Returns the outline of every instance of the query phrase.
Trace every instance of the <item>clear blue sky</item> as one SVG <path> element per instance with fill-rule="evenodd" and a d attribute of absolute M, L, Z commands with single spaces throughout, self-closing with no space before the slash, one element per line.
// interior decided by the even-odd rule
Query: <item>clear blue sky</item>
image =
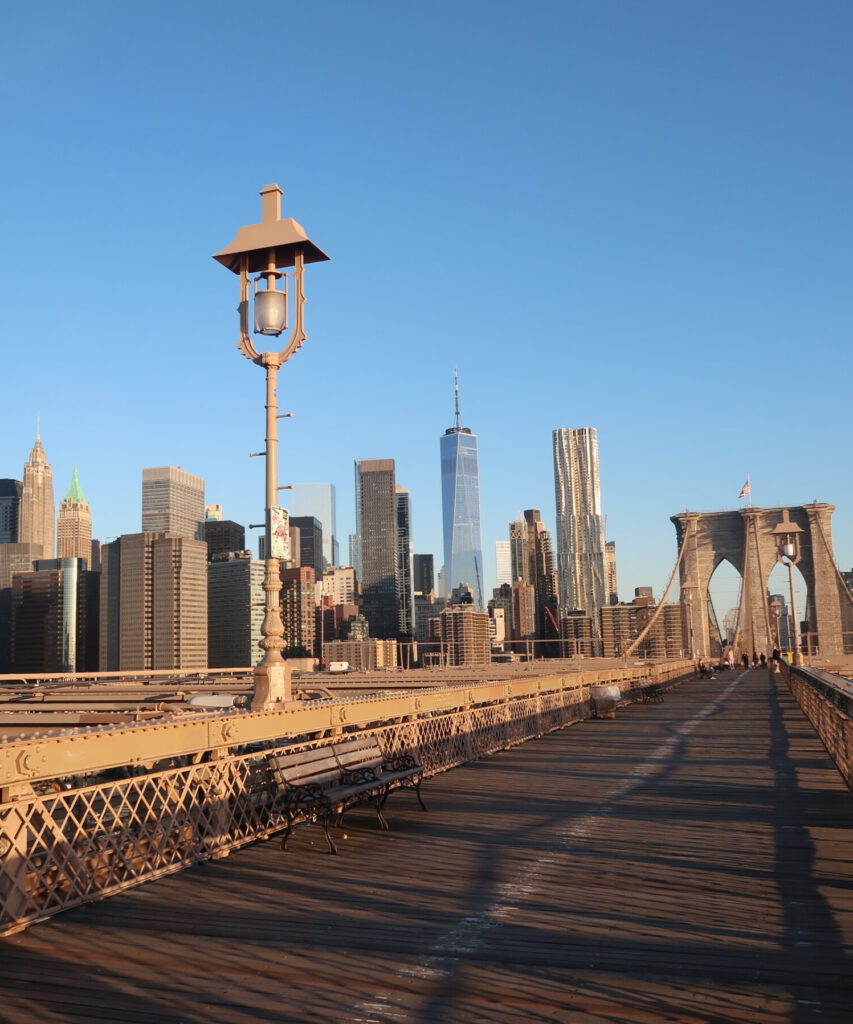
<path fill-rule="evenodd" d="M 333 261 L 308 268 L 307 345 L 282 372 L 282 405 L 297 415 L 283 425 L 281 481 L 332 481 L 338 490 L 340 536 L 353 529 L 353 459 L 391 456 L 412 495 L 415 549 L 441 557 L 439 435 L 453 420 L 453 366 L 459 366 L 463 419 L 480 438 L 482 510 L 487 569 L 510 520 L 528 506 L 554 521 L 551 431 L 557 427 L 598 427 L 604 508 L 619 554 L 620 591 L 649 583 L 660 593 L 676 556 L 673 512 L 732 508 L 748 472 L 756 505 L 834 502 L 837 560 L 853 566 L 853 488 L 849 466 L 853 243 L 851 132 L 853 4 L 842 2 L 458 2 L 322 2 L 241 7 L 224 3 L 83 3 L 7 9 L 1 46 L 3 431 L 0 435 L 0 476 L 18 476 L 33 441 L 37 412 L 60 498 L 77 463 L 100 538 L 140 529 L 141 467 L 174 463 L 207 479 L 207 498 L 239 522 L 260 521 L 263 466 L 246 454 L 262 447 L 263 373 L 236 352 L 236 279 L 210 258 L 244 224 L 259 220 L 258 189 L 275 180 L 285 189 L 285 213 L 300 221 Z"/>

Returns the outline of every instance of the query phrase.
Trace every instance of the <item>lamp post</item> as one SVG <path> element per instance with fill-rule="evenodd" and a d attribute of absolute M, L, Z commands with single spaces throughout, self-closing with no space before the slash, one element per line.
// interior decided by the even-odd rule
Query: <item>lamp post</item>
<path fill-rule="evenodd" d="M 274 184 L 261 189 L 262 219 L 260 223 L 240 228 L 231 244 L 212 257 L 239 277 L 240 298 L 239 307 L 240 338 L 237 347 L 245 357 L 263 367 L 266 375 L 266 444 L 264 454 L 266 464 L 265 515 L 265 608 L 260 645 L 264 653 L 254 672 L 253 710 L 280 710 L 291 698 L 290 670 L 282 656 L 284 644 L 280 605 L 280 559 L 287 556 L 287 529 L 278 498 L 277 467 L 278 432 L 277 427 L 277 372 L 302 345 L 306 337 L 303 324 L 304 295 L 303 280 L 305 264 L 330 259 L 307 236 L 301 225 L 291 218 L 281 219 L 281 188 Z M 277 338 L 287 330 L 291 304 L 294 324 L 285 346 L 278 352 L 257 352 L 250 331 L 265 338 Z M 288 296 L 288 276 L 293 282 L 292 304 Z M 256 274 L 253 288 L 250 279 L 251 274 Z"/>
<path fill-rule="evenodd" d="M 781 630 L 781 616 L 782 614 L 781 605 L 778 598 L 770 602 L 770 613 L 773 625 L 773 630 L 775 641 L 774 646 L 781 651 L 782 647 Z"/>
<path fill-rule="evenodd" d="M 689 656 L 692 661 L 695 657 L 694 646 L 694 634 L 692 612 L 692 606 L 693 594 L 692 590 L 685 589 L 682 596 L 685 607 L 688 624 L 689 638 Z"/>
<path fill-rule="evenodd" d="M 798 525 L 790 521 L 788 510 L 783 510 L 783 520 L 773 529 L 772 533 L 777 539 L 778 546 L 777 553 L 777 561 L 781 562 L 788 568 L 793 638 L 793 665 L 802 665 L 802 660 L 793 579 L 793 568 L 801 559 L 800 541 L 798 536 L 804 531 Z"/>

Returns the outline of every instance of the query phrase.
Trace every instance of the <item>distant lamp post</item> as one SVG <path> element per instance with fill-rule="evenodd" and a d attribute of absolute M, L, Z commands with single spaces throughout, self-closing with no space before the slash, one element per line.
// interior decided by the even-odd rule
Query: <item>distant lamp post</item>
<path fill-rule="evenodd" d="M 265 528 L 265 610 L 260 645 L 264 653 L 254 672 L 255 682 L 252 710 L 278 710 L 291 699 L 290 671 L 282 655 L 284 644 L 280 605 L 280 559 L 287 557 L 288 538 L 285 518 L 279 506 L 277 476 L 277 374 L 279 369 L 302 345 L 306 337 L 303 325 L 304 294 L 303 279 L 305 264 L 328 260 L 328 256 L 308 239 L 302 226 L 294 220 L 281 218 L 281 189 L 275 184 L 262 188 L 262 219 L 260 223 L 240 228 L 231 244 L 212 257 L 239 276 L 240 298 L 239 306 L 240 338 L 237 346 L 245 357 L 266 369 L 266 445 L 264 453 L 266 464 Z M 267 338 L 277 338 L 288 329 L 289 305 L 293 313 L 293 327 L 284 347 L 278 352 L 258 352 L 252 341 L 252 333 Z M 292 282 L 292 302 L 288 296 L 288 276 Z"/>
<path fill-rule="evenodd" d="M 769 609 L 772 621 L 772 626 L 775 639 L 775 647 L 781 651 L 782 647 L 781 621 L 782 615 L 782 607 L 779 599 L 774 599 L 770 604 Z"/>
<path fill-rule="evenodd" d="M 794 665 L 802 665 L 802 656 L 793 581 L 793 568 L 801 559 L 800 541 L 799 536 L 804 531 L 798 525 L 790 521 L 788 510 L 783 510 L 783 520 L 773 529 L 772 533 L 777 539 L 777 561 L 781 562 L 788 568 L 793 640 L 793 647 L 792 656 Z"/>
<path fill-rule="evenodd" d="M 688 625 L 689 639 L 689 657 L 692 661 L 695 657 L 694 646 L 694 636 L 692 612 L 692 608 L 693 594 L 692 590 L 685 589 L 682 595 L 682 599 L 684 603 Z"/>

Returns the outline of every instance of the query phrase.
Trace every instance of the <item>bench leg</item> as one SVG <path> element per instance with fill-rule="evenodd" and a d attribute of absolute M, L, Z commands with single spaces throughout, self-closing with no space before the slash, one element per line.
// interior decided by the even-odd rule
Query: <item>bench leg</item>
<path fill-rule="evenodd" d="M 337 855 L 338 851 L 336 846 L 333 841 L 329 830 L 334 810 L 330 808 L 323 816 L 323 824 L 324 832 L 329 848 L 330 855 Z"/>
<path fill-rule="evenodd" d="M 288 813 L 287 818 L 287 824 L 280 846 L 281 850 L 286 852 L 288 841 L 292 833 L 293 819 L 292 815 Z"/>
<path fill-rule="evenodd" d="M 418 779 L 414 784 L 414 788 L 420 807 L 422 811 L 427 811 L 427 808 L 422 798 L 421 793 L 421 779 Z"/>
<path fill-rule="evenodd" d="M 384 806 L 390 791 L 386 788 L 378 797 L 376 802 L 377 810 L 377 815 L 379 820 L 380 826 L 383 830 L 389 830 L 390 826 L 384 816 L 383 811 Z"/>

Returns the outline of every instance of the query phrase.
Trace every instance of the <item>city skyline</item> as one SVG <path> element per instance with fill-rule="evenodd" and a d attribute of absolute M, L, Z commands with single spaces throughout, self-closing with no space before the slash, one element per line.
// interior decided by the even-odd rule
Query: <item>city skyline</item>
<path fill-rule="evenodd" d="M 206 480 L 208 497 L 239 523 L 260 522 L 264 470 L 248 453 L 263 448 L 262 383 L 236 352 L 235 296 L 210 256 L 235 227 L 254 218 L 259 187 L 280 180 L 286 214 L 302 221 L 333 260 L 306 273 L 306 344 L 281 374 L 282 409 L 281 483 L 323 478 L 341 490 L 338 537 L 354 532 L 350 464 L 364 452 L 391 459 L 412 495 L 413 550 L 442 558 L 440 495 L 433 440 L 446 426 L 446 380 L 456 364 L 465 382 L 466 419 L 478 429 L 486 590 L 493 577 L 493 543 L 524 508 L 538 508 L 554 532 L 549 434 L 560 426 L 596 425 L 603 455 L 601 488 L 624 597 L 645 584 L 662 593 L 677 547 L 669 517 L 684 509 L 732 509 L 748 473 L 756 506 L 792 505 L 819 499 L 836 504 L 835 539 L 839 565 L 853 566 L 853 485 L 828 444 L 818 447 L 804 426 L 820 407 L 825 437 L 843 436 L 851 310 L 851 140 L 842 117 L 852 95 L 847 50 L 853 10 L 835 1 L 807 10 L 785 1 L 773 7 L 771 41 L 763 6 L 652 10 L 543 4 L 519 36 L 499 5 L 472 4 L 462 11 L 439 1 L 429 12 L 337 10 L 333 19 L 295 10 L 288 26 L 301 43 L 288 57 L 294 76 L 322 80 L 288 116 L 287 138 L 300 137 L 309 156 L 296 161 L 286 138 L 250 155 L 222 143 L 222 119 L 244 119 L 248 136 L 265 125 L 212 71 L 235 44 L 245 43 L 259 61 L 275 57 L 275 45 L 211 9 L 201 27 L 188 10 L 175 12 L 156 77 L 147 59 L 163 28 L 152 13 L 121 11 L 104 20 L 51 9 L 51 45 L 23 10 L 10 14 L 8 145 L 24 157 L 4 167 L 8 247 L 3 279 L 17 290 L 3 309 L 9 391 L 0 454 L 3 476 L 18 479 L 38 418 L 57 481 L 66 482 L 78 464 L 99 539 L 138 529 L 139 473 L 144 466 L 181 465 Z M 30 312 L 43 306 L 36 275 L 19 275 L 19 253 L 35 261 L 48 229 L 58 251 L 75 252 L 54 281 L 63 330 Z M 114 245 L 125 272 L 145 295 L 133 318 L 117 317 L 117 291 L 100 295 L 95 316 L 88 283 Z M 449 223 L 467 244 L 459 259 L 441 260 Z M 155 125 L 161 144 L 138 153 L 139 127 Z M 809 355 L 816 348 L 841 361 L 837 373 Z M 117 117 L 119 97 L 130 96 L 137 117 Z M 449 75 L 438 81 L 428 52 L 438 52 Z M 373 131 L 383 134 L 382 159 L 374 152 Z M 33 352 L 45 357 L 44 370 L 33 372 Z"/>

